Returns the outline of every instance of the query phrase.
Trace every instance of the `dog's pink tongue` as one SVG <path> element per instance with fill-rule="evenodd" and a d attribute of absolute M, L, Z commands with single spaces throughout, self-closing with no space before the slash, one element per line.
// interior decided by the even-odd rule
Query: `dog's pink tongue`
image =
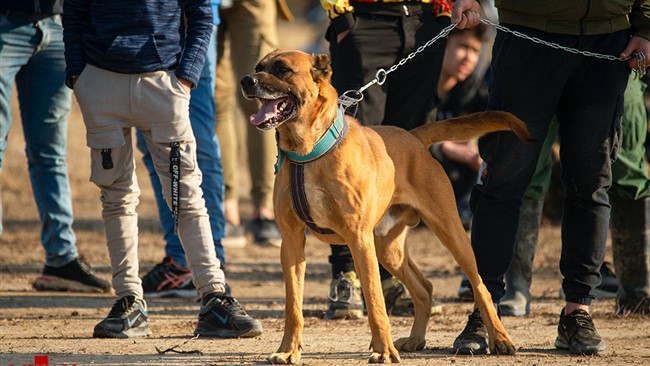
<path fill-rule="evenodd" d="M 282 99 L 278 99 L 274 100 L 262 100 L 262 105 L 259 110 L 256 114 L 250 116 L 250 122 L 254 125 L 259 125 L 272 118 L 278 114 L 278 110 L 277 108 Z"/>

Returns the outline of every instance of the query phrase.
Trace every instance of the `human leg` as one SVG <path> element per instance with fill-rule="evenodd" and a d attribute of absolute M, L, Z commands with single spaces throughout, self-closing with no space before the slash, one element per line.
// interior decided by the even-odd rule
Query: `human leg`
<path fill-rule="evenodd" d="M 506 291 L 499 305 L 502 316 L 522 316 L 530 313 L 530 305 L 531 299 L 530 288 L 532 281 L 532 265 L 537 244 L 543 206 L 543 200 L 550 183 L 552 166 L 551 149 L 557 138 L 558 124 L 554 118 L 550 126 L 540 154 L 535 173 L 524 195 L 521 214 L 512 263 L 505 275 Z"/>
<path fill-rule="evenodd" d="M 276 24 L 276 15 L 277 11 L 275 2 L 246 0 L 234 3 L 232 8 L 228 9 L 233 29 L 230 35 L 231 47 L 231 60 L 234 72 L 235 86 L 243 76 L 251 72 L 262 57 L 276 48 L 278 43 Z M 254 242 L 258 244 L 280 246 L 280 235 L 274 220 L 272 197 L 274 178 L 274 165 L 277 152 L 274 131 L 261 131 L 251 124 L 246 122 L 244 131 L 252 186 L 251 194 L 254 207 L 252 229 Z M 259 101 L 245 99 L 241 93 L 237 91 L 239 105 L 245 118 L 257 112 L 259 108 Z"/>
<path fill-rule="evenodd" d="M 67 169 L 67 116 L 70 110 L 71 98 L 70 90 L 64 85 L 65 73 L 61 22 L 59 16 L 53 16 L 34 22 L 14 14 L 0 16 L 2 39 L 0 43 L 0 101 L 0 169 L 11 122 L 10 101 L 14 78 L 18 92 L 30 179 L 41 223 L 41 240 L 46 256 L 43 272 L 33 283 L 34 289 L 92 292 L 107 292 L 111 290 L 110 284 L 94 275 L 90 267 L 78 254 L 75 235 L 72 226 L 73 218 L 70 186 Z"/>
<path fill-rule="evenodd" d="M 622 313 L 632 312 L 642 314 L 650 314 L 650 180 L 646 167 L 644 142 L 647 135 L 647 115 L 643 102 L 643 92 L 645 85 L 631 75 L 625 93 L 625 106 L 622 125 L 623 137 L 618 159 L 612 164 L 613 185 L 609 192 L 612 209 L 610 227 L 615 270 L 620 283 L 617 295 L 617 312 Z"/>
<path fill-rule="evenodd" d="M 216 53 L 216 29 L 213 34 L 205 64 L 197 87 L 191 91 L 190 108 L 190 118 L 192 129 L 196 138 L 197 152 L 197 162 L 203 176 L 201 186 L 210 222 L 216 254 L 223 267 L 225 263 L 224 251 L 220 239 L 223 235 L 224 228 L 223 209 L 223 183 L 219 143 L 214 132 L 215 123 L 214 110 L 215 105 L 213 96 Z M 153 160 L 148 150 L 142 133 L 138 131 L 138 148 L 144 153 L 143 160 L 148 170 L 158 205 L 160 219 L 166 243 L 165 249 L 166 259 L 143 277 L 143 286 L 145 293 L 149 296 L 171 296 L 192 297 L 197 293 L 191 281 L 191 274 L 187 267 L 187 263 L 182 245 L 174 230 L 174 224 L 172 215 L 163 196 L 162 187 L 154 166 Z"/>
<path fill-rule="evenodd" d="M 513 258 L 523 196 L 534 174 L 541 149 L 564 84 L 573 71 L 572 66 L 576 61 L 566 62 L 564 53 L 551 51 L 540 45 L 535 45 L 508 34 L 498 33 L 495 41 L 492 64 L 493 77 L 488 109 L 509 111 L 524 121 L 535 140 L 529 144 L 523 143 L 510 133 L 496 133 L 487 135 L 479 140 L 479 149 L 484 162 L 479 182 L 473 189 L 470 204 L 474 215 L 471 230 L 472 245 L 481 277 L 492 297 L 492 301 L 498 303 L 505 293 L 504 276 Z M 466 327 L 453 344 L 455 350 L 465 353 L 481 353 L 487 351 L 482 322 L 477 316 L 470 316 Z M 548 62 L 560 64 L 556 69 L 548 70 Z M 540 89 L 538 79 L 546 81 Z M 528 102 L 535 99 L 535 103 Z"/>

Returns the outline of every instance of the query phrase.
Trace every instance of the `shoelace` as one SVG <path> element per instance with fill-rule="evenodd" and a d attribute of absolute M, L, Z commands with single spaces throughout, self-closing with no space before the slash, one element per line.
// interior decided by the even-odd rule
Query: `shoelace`
<path fill-rule="evenodd" d="M 468 322 L 465 329 L 462 333 L 473 333 L 477 330 L 482 329 L 484 326 L 479 312 L 477 311 L 476 311 L 471 314 L 470 314 Z"/>
<path fill-rule="evenodd" d="M 246 313 L 239 303 L 238 304 L 237 300 L 231 297 L 227 296 L 221 296 L 219 297 L 215 297 L 216 301 L 218 301 L 222 306 L 228 310 L 228 312 L 234 315 L 246 315 Z"/>
<path fill-rule="evenodd" d="M 345 277 L 341 276 L 335 280 L 332 284 L 328 295 L 328 299 L 334 302 L 338 302 L 340 299 L 349 301 L 351 294 L 350 290 L 354 285 L 351 280 Z M 342 290 L 341 292 L 343 296 L 339 297 L 339 285 Z M 347 286 L 344 284 L 347 283 Z"/>
<path fill-rule="evenodd" d="M 589 330 L 590 332 L 595 331 L 595 328 L 592 319 L 588 313 L 584 312 L 579 312 L 574 315 L 569 315 L 575 322 L 576 326 L 572 329 L 568 329 L 571 333 L 572 337 L 576 332 L 577 333 L 579 329 Z"/>
<path fill-rule="evenodd" d="M 135 301 L 135 299 L 132 303 L 129 298 L 126 295 L 124 298 L 118 299 L 112 307 L 109 313 L 108 317 L 115 317 L 123 315 L 127 310 Z"/>

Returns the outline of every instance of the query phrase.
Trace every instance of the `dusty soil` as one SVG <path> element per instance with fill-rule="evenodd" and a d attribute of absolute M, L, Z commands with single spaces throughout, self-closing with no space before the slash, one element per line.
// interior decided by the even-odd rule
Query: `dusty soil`
<path fill-rule="evenodd" d="M 50 364 L 150 365 L 266 365 L 266 357 L 278 347 L 282 336 L 284 294 L 278 249 L 249 245 L 243 249 L 227 249 L 228 268 L 227 275 L 234 294 L 251 315 L 261 320 L 265 333 L 258 338 L 227 340 L 191 339 L 199 307 L 193 300 L 163 299 L 148 301 L 153 337 L 123 340 L 99 340 L 91 338 L 93 326 L 106 316 L 114 300 L 111 295 L 35 292 L 30 285 L 42 268 L 44 253 L 39 241 L 39 223 L 26 169 L 22 133 L 15 107 L 15 122 L 9 137 L 9 147 L 3 163 L 2 190 L 4 213 L 4 232 L 0 240 L 0 366 L 34 364 L 36 355 L 48 355 Z M 560 232 L 554 225 L 542 228 L 540 246 L 535 262 L 532 315 L 520 318 L 504 318 L 503 322 L 520 349 L 515 357 L 483 356 L 459 356 L 451 353 L 452 342 L 463 326 L 472 305 L 456 301 L 456 291 L 462 274 L 453 259 L 427 229 L 413 230 L 408 239 L 409 249 L 425 274 L 434 284 L 434 294 L 444 305 L 443 314 L 432 317 L 429 322 L 426 347 L 422 352 L 401 354 L 403 364 L 413 365 L 451 364 L 509 365 L 576 364 L 593 365 L 650 364 L 650 322 L 648 317 L 621 317 L 613 315 L 613 300 L 596 301 L 592 311 L 599 331 L 607 342 L 608 354 L 598 357 L 577 357 L 556 351 L 553 345 L 558 317 L 562 304 L 558 294 L 561 278 L 558 271 Z M 366 320 L 344 321 L 325 321 L 321 317 L 325 309 L 330 272 L 327 262 L 329 247 L 309 237 L 307 248 L 308 261 L 305 300 L 304 365 L 354 365 L 367 363 L 370 336 Z M 108 255 L 104 242 L 97 189 L 89 181 L 89 161 L 81 119 L 76 106 L 70 121 L 69 161 L 79 250 L 93 265 L 101 277 L 108 279 L 110 275 Z M 142 194 L 139 208 L 141 275 L 153 267 L 165 255 L 150 185 L 140 163 L 138 169 Z M 391 321 L 393 338 L 408 335 L 412 319 L 393 317 Z M 312 40 L 312 35 L 283 46 L 287 48 Z M 188 352 L 159 354 L 157 349 L 163 350 L 179 345 L 175 350 Z M 244 215 L 251 213 L 248 201 L 244 196 Z M 249 184 L 244 177 L 241 185 Z"/>

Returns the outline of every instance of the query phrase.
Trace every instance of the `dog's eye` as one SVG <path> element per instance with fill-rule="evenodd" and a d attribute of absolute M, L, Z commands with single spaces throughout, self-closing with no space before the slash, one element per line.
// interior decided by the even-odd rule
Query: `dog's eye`
<path fill-rule="evenodd" d="M 285 74 L 292 71 L 292 70 L 288 68 L 283 66 L 280 66 L 277 68 L 279 73 L 284 74 Z"/>

